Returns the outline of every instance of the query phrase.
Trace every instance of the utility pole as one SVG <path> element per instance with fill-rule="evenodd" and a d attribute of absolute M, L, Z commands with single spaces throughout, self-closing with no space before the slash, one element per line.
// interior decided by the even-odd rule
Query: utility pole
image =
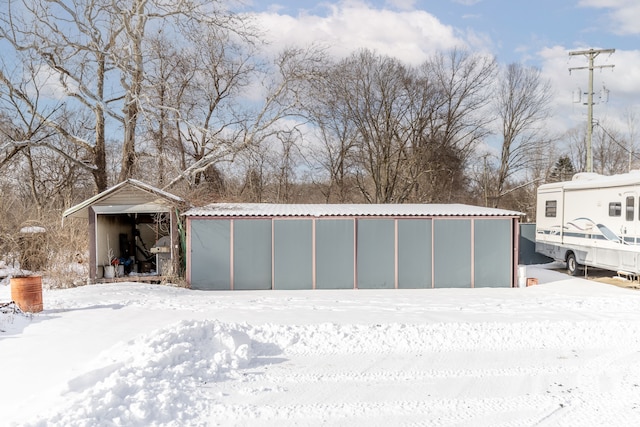
<path fill-rule="evenodd" d="M 569 68 L 569 72 L 576 70 L 581 70 L 585 69 L 589 70 L 588 94 L 587 104 L 588 108 L 587 129 L 587 172 L 593 172 L 592 136 L 593 126 L 593 72 L 594 68 L 613 68 L 615 65 L 606 65 L 594 66 L 594 59 L 601 53 L 607 53 L 611 54 L 615 52 L 615 49 L 588 49 L 590 50 L 575 51 L 569 52 L 569 56 L 582 55 L 586 56 L 589 62 L 587 67 L 579 67 Z"/>

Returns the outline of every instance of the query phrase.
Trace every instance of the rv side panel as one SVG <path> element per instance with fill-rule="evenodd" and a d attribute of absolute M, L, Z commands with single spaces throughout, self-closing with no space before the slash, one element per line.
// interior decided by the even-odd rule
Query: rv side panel
<path fill-rule="evenodd" d="M 578 264 L 612 270 L 624 271 L 636 274 L 640 273 L 640 173 L 636 172 L 608 177 L 592 174 L 580 174 L 573 181 L 541 185 L 538 190 L 536 236 L 536 251 L 560 261 L 567 261 L 569 257 L 574 257 Z"/>

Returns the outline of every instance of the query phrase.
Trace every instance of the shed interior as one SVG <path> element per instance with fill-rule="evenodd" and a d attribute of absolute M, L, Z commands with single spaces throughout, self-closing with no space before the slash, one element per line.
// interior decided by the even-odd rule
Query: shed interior
<path fill-rule="evenodd" d="M 161 275 L 170 273 L 171 263 L 171 226 L 170 215 L 165 212 L 146 213 L 100 214 L 96 215 L 96 242 L 101 242 L 96 245 L 96 266 L 113 265 L 121 265 L 125 275 L 132 273 L 155 273 Z"/>
<path fill-rule="evenodd" d="M 89 246 L 89 279 L 93 282 L 119 280 L 128 280 L 158 282 L 164 277 L 180 273 L 180 241 L 178 215 L 180 207 L 186 205 L 181 198 L 136 180 L 128 179 L 63 212 L 63 217 L 88 218 Z"/>

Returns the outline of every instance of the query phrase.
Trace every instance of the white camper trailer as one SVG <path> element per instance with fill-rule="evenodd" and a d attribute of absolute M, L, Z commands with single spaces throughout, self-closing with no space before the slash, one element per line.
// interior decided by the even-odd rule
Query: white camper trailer
<path fill-rule="evenodd" d="M 566 263 L 569 274 L 577 275 L 582 266 L 591 266 L 619 272 L 637 277 L 640 273 L 640 171 L 634 171 L 624 174 L 607 176 L 591 173 L 577 173 L 571 181 L 546 184 L 539 186 L 537 194 L 536 242 L 536 252 Z"/>

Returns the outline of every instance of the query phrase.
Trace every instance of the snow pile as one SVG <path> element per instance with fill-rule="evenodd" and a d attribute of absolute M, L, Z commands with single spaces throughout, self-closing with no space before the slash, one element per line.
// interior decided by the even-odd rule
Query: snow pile
<path fill-rule="evenodd" d="M 56 425 L 65 426 L 80 425 L 91 426 L 105 423 L 118 426 L 131 425 L 186 425 L 205 409 L 203 387 L 211 382 L 234 376 L 239 368 L 247 367 L 251 360 L 251 342 L 246 334 L 229 325 L 213 321 L 183 321 L 174 326 L 162 329 L 111 351 L 108 359 L 100 367 L 69 381 L 64 406 L 27 425 L 41 426 Z"/>
<path fill-rule="evenodd" d="M 503 420 L 511 412 L 518 414 L 518 423 L 533 424 L 540 421 L 539 408 L 547 408 L 546 418 L 560 409 L 564 417 L 588 426 L 594 420 L 624 419 L 616 412 L 627 411 L 640 421 L 640 401 L 636 400 L 640 375 L 640 368 L 609 369 L 609 362 L 634 356 L 640 351 L 640 324 L 611 321 L 488 323 L 471 323 L 342 325 L 330 323 L 314 325 L 238 324 L 215 321 L 183 321 L 128 343 L 119 343 L 96 362 L 98 367 L 69 381 L 63 396 L 65 404 L 25 425 L 38 426 L 88 426 L 104 424 L 119 426 L 247 425 L 264 424 L 318 425 L 332 419 L 331 424 L 351 424 L 356 418 L 394 421 L 424 417 L 433 421 L 445 416 L 450 421 L 475 424 L 480 420 Z M 471 392 L 470 398 L 448 397 L 447 387 L 464 387 L 466 393 L 474 388 L 472 379 L 501 379 L 515 383 L 549 375 L 564 379 L 548 384 L 546 392 L 524 397 L 517 393 L 478 398 Z M 396 387 L 400 383 L 414 394 L 427 384 L 432 384 L 426 401 L 407 399 L 406 391 L 384 394 L 369 401 L 351 400 L 363 388 Z M 296 399 L 315 386 L 326 396 L 322 401 L 283 404 L 283 400 Z M 615 393 L 592 385 L 589 375 L 601 381 L 607 376 L 615 375 Z M 285 360 L 313 360 L 307 369 L 280 371 Z M 440 356 L 462 358 L 455 369 L 439 367 Z M 542 361 L 519 364 L 516 359 L 530 353 Z M 489 367 L 473 367 L 484 358 L 496 360 Z M 275 396 L 278 403 L 257 404 L 267 396 Z M 588 355 L 602 352 L 603 356 L 592 358 Z M 515 363 L 505 363 L 505 357 L 514 359 Z"/>
<path fill-rule="evenodd" d="M 33 315 L 0 313 L 0 367 L 6 387 L 0 387 L 1 424 L 11 426 L 334 426 L 367 427 L 388 425 L 559 426 L 640 426 L 640 291 L 592 282 L 540 268 L 531 268 L 527 275 L 539 278 L 540 285 L 527 288 L 503 289 L 364 290 L 200 292 L 175 287 L 127 283 L 100 284 L 67 289 L 44 289 L 44 311 Z M 9 286 L 0 285 L 0 301 L 9 300 Z"/>

